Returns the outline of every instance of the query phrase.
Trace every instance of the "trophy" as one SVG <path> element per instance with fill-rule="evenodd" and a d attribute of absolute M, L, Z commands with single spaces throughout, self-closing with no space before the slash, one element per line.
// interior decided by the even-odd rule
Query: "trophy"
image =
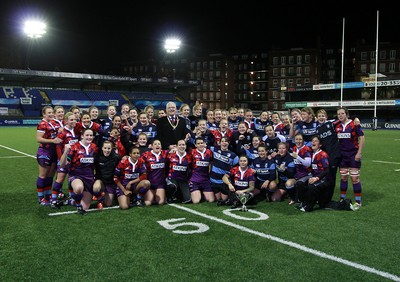
<path fill-rule="evenodd" d="M 236 194 L 236 196 L 241 203 L 242 203 L 242 207 L 240 209 L 241 211 L 246 212 L 248 211 L 248 207 L 247 209 L 246 204 L 253 196 L 253 194 L 249 192 L 247 192 L 240 194 Z"/>

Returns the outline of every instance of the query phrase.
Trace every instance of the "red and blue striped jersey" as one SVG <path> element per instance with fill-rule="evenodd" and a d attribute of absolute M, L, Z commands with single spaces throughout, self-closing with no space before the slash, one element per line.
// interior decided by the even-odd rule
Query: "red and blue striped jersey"
<path fill-rule="evenodd" d="M 213 154 L 211 150 L 207 149 L 203 152 L 199 152 L 198 149 L 194 149 L 190 151 L 193 159 L 192 172 L 190 179 L 190 181 L 198 183 L 201 183 L 205 181 L 210 181 L 210 166 L 213 160 Z"/>
<path fill-rule="evenodd" d="M 37 132 L 40 133 L 44 133 L 42 137 L 46 139 L 55 139 L 57 136 L 57 130 L 56 123 L 55 121 L 51 121 L 49 122 L 43 119 L 42 119 L 37 126 Z M 42 148 L 48 150 L 52 148 L 56 149 L 55 148 L 55 144 L 49 143 L 40 143 L 38 148 Z"/>
<path fill-rule="evenodd" d="M 86 146 L 83 145 L 82 142 L 78 142 L 72 145 L 68 154 L 67 158 L 70 164 L 69 168 L 69 172 L 70 176 L 81 176 L 94 177 L 94 160 L 96 153 L 97 155 L 98 150 L 97 146 L 93 143 Z"/>
<path fill-rule="evenodd" d="M 255 181 L 255 171 L 249 167 L 244 171 L 241 171 L 240 167 L 238 165 L 237 167 L 233 167 L 229 172 L 229 174 L 228 174 L 233 181 L 232 185 L 233 184 L 236 190 L 244 190 L 248 188 L 249 188 L 249 184 L 251 181 Z"/>
<path fill-rule="evenodd" d="M 166 150 L 162 150 L 157 154 L 152 150 L 142 153 L 141 157 L 144 161 L 147 171 L 147 178 L 151 183 L 152 187 L 165 187 L 166 170 L 165 163 L 166 163 L 168 151 Z"/>
<path fill-rule="evenodd" d="M 168 177 L 174 179 L 182 181 L 187 181 L 189 177 L 188 176 L 190 172 L 190 166 L 191 168 L 193 162 L 192 155 L 187 153 L 186 153 L 182 156 L 181 156 L 176 152 L 172 153 L 169 153 L 167 157 L 168 163 Z"/>
<path fill-rule="evenodd" d="M 57 150 L 57 155 L 58 159 L 60 159 L 63 153 L 65 145 L 68 144 L 72 145 L 79 141 L 79 136 L 76 135 L 74 129 L 71 130 L 66 127 L 64 127 L 62 132 L 57 135 L 57 137 L 61 139 L 63 141 L 61 143 L 57 144 L 56 148 Z"/>
<path fill-rule="evenodd" d="M 114 181 L 117 182 L 119 181 L 124 187 L 131 181 L 136 179 L 145 174 L 146 174 L 146 167 L 143 159 L 139 158 L 135 163 L 129 156 L 128 158 L 122 159 L 120 161 L 115 169 L 114 177 Z M 145 179 L 145 177 L 142 178 Z"/>
<path fill-rule="evenodd" d="M 328 154 L 325 151 L 319 150 L 318 151 L 313 153 L 312 158 L 311 166 L 312 170 L 312 175 L 316 177 L 323 178 L 326 174 L 327 176 L 327 171 L 329 171 L 329 158 Z"/>
<path fill-rule="evenodd" d="M 336 125 L 335 129 L 338 138 L 341 151 L 351 152 L 352 151 L 357 151 L 359 147 L 359 143 L 358 140 L 359 136 L 364 136 L 363 129 L 362 131 L 361 126 L 357 126 L 355 125 L 353 120 L 350 120 L 345 124 L 340 123 Z"/>

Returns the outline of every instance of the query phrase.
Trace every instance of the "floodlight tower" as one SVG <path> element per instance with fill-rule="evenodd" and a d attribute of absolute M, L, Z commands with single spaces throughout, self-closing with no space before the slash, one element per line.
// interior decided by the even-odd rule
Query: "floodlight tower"
<path fill-rule="evenodd" d="M 34 41 L 41 38 L 46 32 L 46 25 L 44 22 L 36 20 L 29 20 L 25 21 L 23 30 L 29 41 L 28 44 L 26 59 L 26 68 L 29 69 L 29 64 L 32 48 Z"/>
<path fill-rule="evenodd" d="M 165 40 L 164 49 L 165 49 L 167 53 L 174 53 L 180 48 L 181 44 L 181 40 L 176 38 L 168 38 Z"/>
<path fill-rule="evenodd" d="M 165 40 L 164 47 L 164 48 L 168 56 L 174 55 L 178 49 L 180 49 L 181 44 L 181 40 L 177 38 L 168 38 Z M 173 79 L 175 79 L 176 69 L 174 65 L 172 64 Z"/>

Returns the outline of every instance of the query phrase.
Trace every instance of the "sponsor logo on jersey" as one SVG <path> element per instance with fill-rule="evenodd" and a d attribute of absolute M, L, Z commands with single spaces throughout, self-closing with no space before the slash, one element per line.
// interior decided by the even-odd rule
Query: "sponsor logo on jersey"
<path fill-rule="evenodd" d="M 130 174 L 125 174 L 125 179 L 137 179 L 139 177 L 139 173 L 134 173 Z"/>
<path fill-rule="evenodd" d="M 218 153 L 214 153 L 214 158 L 221 161 L 225 163 L 229 163 L 229 156 L 224 156 Z"/>
<path fill-rule="evenodd" d="M 151 164 L 151 169 L 157 169 L 164 168 L 165 167 L 165 163 L 157 163 L 155 164 Z"/>
<path fill-rule="evenodd" d="M 209 166 L 209 162 L 205 161 L 196 161 L 196 165 L 200 167 L 205 167 Z"/>
<path fill-rule="evenodd" d="M 235 186 L 240 187 L 248 187 L 248 181 L 241 181 L 235 180 Z"/>
<path fill-rule="evenodd" d="M 339 139 L 347 139 L 351 138 L 351 133 L 338 133 L 337 135 Z"/>
<path fill-rule="evenodd" d="M 80 163 L 94 163 L 94 158 L 92 157 L 88 157 L 84 158 L 80 158 Z"/>
<path fill-rule="evenodd" d="M 267 169 L 256 169 L 256 172 L 259 174 L 269 174 L 269 170 Z"/>
<path fill-rule="evenodd" d="M 310 135 L 315 134 L 316 130 L 317 129 L 303 129 L 303 135 Z"/>
<path fill-rule="evenodd" d="M 324 132 L 320 134 L 320 138 L 322 138 L 322 139 L 332 135 L 332 132 L 331 131 L 327 131 L 325 132 Z"/>
<path fill-rule="evenodd" d="M 186 171 L 187 169 L 187 167 L 185 166 L 173 165 L 173 170 L 176 171 Z"/>

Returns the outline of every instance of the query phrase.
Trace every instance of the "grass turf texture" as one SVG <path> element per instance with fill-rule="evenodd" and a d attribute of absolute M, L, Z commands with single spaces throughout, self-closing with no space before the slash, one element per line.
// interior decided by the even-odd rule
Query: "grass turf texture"
<path fill-rule="evenodd" d="M 124 211 L 113 209 L 90 213 L 85 217 L 75 214 L 50 217 L 49 213 L 56 212 L 47 207 L 38 206 L 35 186 L 38 170 L 35 158 L 23 155 L 0 146 L 0 207 L 1 211 L 0 230 L 0 281 L 125 281 L 130 280 L 153 281 L 300 281 L 388 281 L 384 277 L 296 249 L 205 217 L 182 210 L 173 205 L 134 208 Z M 215 203 L 203 203 L 183 207 L 265 234 L 291 242 L 399 277 L 400 247 L 398 236 L 400 230 L 398 216 L 400 199 L 398 178 L 400 173 L 400 131 L 366 131 L 366 144 L 364 149 L 361 176 L 363 187 L 363 207 L 357 212 L 316 210 L 311 213 L 302 213 L 284 202 L 274 203 L 264 202 L 250 208 L 270 216 L 265 220 L 246 220 L 234 218 L 223 213 L 228 207 L 217 207 Z M 35 157 L 37 146 L 35 140 L 36 128 L 0 128 L 0 144 Z M 159 221 L 186 218 L 175 223 L 192 222 L 204 224 L 210 228 L 205 232 L 193 234 L 178 234 L 161 226 Z M 256 214 L 233 211 L 237 215 L 248 218 L 258 218 Z M 187 231 L 196 230 L 194 226 L 182 226 L 175 230 Z M 339 199 L 338 181 L 334 199 Z M 347 196 L 353 198 L 351 184 Z M 75 210 L 70 207 L 63 207 L 61 211 Z"/>

